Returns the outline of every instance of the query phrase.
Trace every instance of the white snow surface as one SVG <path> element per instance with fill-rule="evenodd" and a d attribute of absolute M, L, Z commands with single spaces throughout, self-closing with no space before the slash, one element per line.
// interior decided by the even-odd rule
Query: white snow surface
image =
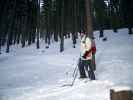
<path fill-rule="evenodd" d="M 97 71 L 95 72 L 97 80 L 91 81 L 88 79 L 78 79 L 79 73 L 73 86 L 68 86 L 62 87 L 62 85 L 69 84 L 71 83 L 73 79 L 72 74 L 77 63 L 79 56 L 79 44 L 80 40 L 78 38 L 76 48 L 72 48 L 72 39 L 65 39 L 65 43 L 64 47 L 65 51 L 61 53 L 59 51 L 59 43 L 52 43 L 49 49 L 45 49 L 44 41 L 41 39 L 41 49 L 37 50 L 35 44 L 30 46 L 31 47 L 22 48 L 16 45 L 11 47 L 11 52 L 8 54 L 4 53 L 5 48 L 2 49 L 2 55 L 0 55 L 0 100 L 110 100 L 110 96 L 109 93 L 111 88 L 115 86 L 125 87 L 129 87 L 133 90 L 133 35 L 128 35 L 128 29 L 120 29 L 117 34 L 110 30 L 105 30 L 104 33 L 105 37 L 107 37 L 107 41 L 104 42 L 98 37 L 100 32 L 96 31 L 94 32 L 97 49 L 96 58 Z"/>

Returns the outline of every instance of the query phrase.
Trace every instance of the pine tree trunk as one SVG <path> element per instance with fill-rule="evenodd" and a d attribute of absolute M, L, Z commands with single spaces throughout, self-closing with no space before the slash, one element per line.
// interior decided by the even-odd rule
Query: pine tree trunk
<path fill-rule="evenodd" d="M 8 34 L 7 43 L 6 53 L 9 53 L 10 45 L 10 41 L 13 41 L 11 40 L 12 36 L 12 30 L 14 22 L 15 13 L 16 5 L 16 0 L 14 0 L 14 4 L 12 9 L 8 9 L 12 11 L 8 14 L 11 14 L 8 16 L 9 22 L 10 20 L 7 33 Z M 10 6 L 11 8 L 11 5 Z"/>
<path fill-rule="evenodd" d="M 32 40 L 31 38 L 32 36 L 31 35 L 31 31 L 32 30 L 28 31 L 28 45 L 31 45 Z"/>
<path fill-rule="evenodd" d="M 75 36 L 76 32 L 76 23 L 77 25 L 76 16 L 76 0 L 72 0 L 72 4 L 74 8 L 72 10 L 73 23 L 73 27 L 72 25 L 73 29 L 72 34 L 73 45 L 73 48 L 75 48 L 76 40 L 76 34 Z"/>
<path fill-rule="evenodd" d="M 133 34 L 132 29 L 132 27 L 128 27 L 128 30 L 130 35 Z"/>
<path fill-rule="evenodd" d="M 1 39 L 2 41 L 1 36 L 0 34 L 0 55 L 1 53 L 1 47 L 2 45 L 1 44 Z"/>
<path fill-rule="evenodd" d="M 85 0 L 85 18 L 86 22 L 85 27 L 85 31 L 86 31 L 88 36 L 92 38 L 93 36 L 92 22 L 92 11 L 91 4 L 91 0 Z"/>
<path fill-rule="evenodd" d="M 58 14 L 56 10 L 55 24 L 55 27 L 54 38 L 55 41 L 58 42 Z"/>
<path fill-rule="evenodd" d="M 104 35 L 102 27 L 100 29 L 100 33 L 99 37 L 102 38 L 100 37 L 104 37 Z"/>
<path fill-rule="evenodd" d="M 85 6 L 86 14 L 85 18 L 87 22 L 86 21 L 85 28 L 87 33 L 90 38 L 91 38 L 95 37 L 93 35 L 92 20 L 92 11 L 91 4 L 91 0 L 85 0 Z M 96 70 L 96 65 L 93 63 L 92 66 L 91 66 L 94 71 Z M 96 62 L 95 61 L 95 56 L 94 58 L 95 54 L 92 54 L 93 58 L 92 56 L 92 62 Z"/>
<path fill-rule="evenodd" d="M 60 39 L 61 37 L 60 41 L 61 39 L 60 44 L 60 52 L 63 52 L 64 50 L 64 0 L 60 1 L 62 2 L 61 5 L 62 6 L 61 13 L 61 32 L 60 35 L 61 33 Z"/>
<path fill-rule="evenodd" d="M 39 36 L 40 32 L 38 28 L 37 31 L 37 42 L 36 46 L 37 44 L 37 49 L 41 48 L 40 47 L 39 42 Z"/>
<path fill-rule="evenodd" d="M 21 26 L 20 24 L 21 28 L 22 40 L 21 39 L 22 47 L 23 49 L 25 47 L 26 35 L 25 31 L 26 29 L 25 24 L 27 21 L 25 18 L 25 16 L 22 16 L 21 19 Z"/>
<path fill-rule="evenodd" d="M 118 28 L 114 28 L 113 30 L 116 34 L 118 32 L 117 29 Z"/>
<path fill-rule="evenodd" d="M 37 17 L 38 15 L 37 20 L 37 43 L 36 46 L 37 44 L 37 49 L 41 48 L 40 47 L 39 42 L 40 28 L 40 0 L 38 0 L 37 5 Z"/>
<path fill-rule="evenodd" d="M 20 35 L 18 33 L 17 38 L 17 44 L 21 43 L 20 42 Z"/>
<path fill-rule="evenodd" d="M 18 18 L 17 25 L 18 28 L 17 31 L 18 29 L 17 33 L 20 33 L 20 28 L 21 28 L 20 24 L 21 24 L 20 20 Z M 17 43 L 18 45 L 21 41 L 20 40 L 21 34 L 17 34 Z"/>
<path fill-rule="evenodd" d="M 56 14 L 56 30 L 54 36 L 55 41 L 58 41 L 59 31 L 60 21 L 59 17 L 60 19 L 60 7 L 59 9 L 60 0 L 57 0 L 57 2 L 56 9 L 57 7 Z"/>
<path fill-rule="evenodd" d="M 51 29 L 50 25 L 51 21 L 50 22 L 51 18 L 51 13 L 50 15 L 51 11 L 51 0 L 48 0 L 47 5 L 48 9 L 47 9 L 46 22 L 46 31 L 45 40 L 46 48 L 49 48 L 50 42 L 50 29 Z"/>

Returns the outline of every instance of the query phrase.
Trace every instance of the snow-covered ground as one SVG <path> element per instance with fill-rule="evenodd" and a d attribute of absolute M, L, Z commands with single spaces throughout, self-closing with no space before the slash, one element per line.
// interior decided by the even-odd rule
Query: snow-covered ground
<path fill-rule="evenodd" d="M 97 69 L 95 73 L 97 80 L 93 81 L 85 80 L 81 80 L 77 78 L 73 87 L 68 86 L 62 87 L 63 84 L 71 83 L 72 79 L 73 79 L 72 74 L 77 62 L 79 55 L 79 39 L 76 48 L 72 48 L 72 43 L 71 39 L 65 40 L 65 50 L 63 53 L 59 53 L 59 43 L 53 43 L 48 50 L 46 49 L 42 41 L 41 45 L 41 49 L 37 50 L 35 45 L 28 47 L 23 49 L 18 46 L 12 46 L 10 54 L 3 53 L 0 57 L 0 100 L 110 100 L 109 93 L 111 88 L 116 86 L 133 88 L 133 60 L 132 62 L 133 56 L 133 36 L 127 34 L 127 29 L 122 29 L 118 31 L 120 33 L 115 33 L 111 30 L 105 30 L 105 36 L 107 37 L 107 41 L 103 42 L 102 39 L 99 39 L 99 33 L 97 30 L 95 33 L 96 43 L 97 47 L 96 60 Z"/>

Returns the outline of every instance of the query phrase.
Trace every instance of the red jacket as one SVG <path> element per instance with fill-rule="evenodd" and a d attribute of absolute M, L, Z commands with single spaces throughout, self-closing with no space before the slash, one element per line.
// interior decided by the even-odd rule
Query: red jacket
<path fill-rule="evenodd" d="M 96 46 L 92 47 L 92 53 L 95 54 L 96 52 L 96 47 L 94 47 Z"/>
<path fill-rule="evenodd" d="M 92 53 L 95 54 L 96 52 L 96 47 L 95 42 L 96 41 L 92 40 L 92 46 L 91 50 L 92 48 Z"/>
<path fill-rule="evenodd" d="M 86 51 L 83 57 L 86 58 L 88 57 L 86 56 L 90 56 L 91 51 L 93 55 L 94 54 L 96 53 L 96 46 L 94 45 L 92 45 L 92 48 L 88 51 Z"/>

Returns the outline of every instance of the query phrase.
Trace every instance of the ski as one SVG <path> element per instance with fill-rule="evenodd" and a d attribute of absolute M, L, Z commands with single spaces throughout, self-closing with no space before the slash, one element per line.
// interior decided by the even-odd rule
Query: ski
<path fill-rule="evenodd" d="M 60 87 L 63 87 L 70 86 L 71 87 L 74 85 L 72 84 L 65 84 Z"/>

